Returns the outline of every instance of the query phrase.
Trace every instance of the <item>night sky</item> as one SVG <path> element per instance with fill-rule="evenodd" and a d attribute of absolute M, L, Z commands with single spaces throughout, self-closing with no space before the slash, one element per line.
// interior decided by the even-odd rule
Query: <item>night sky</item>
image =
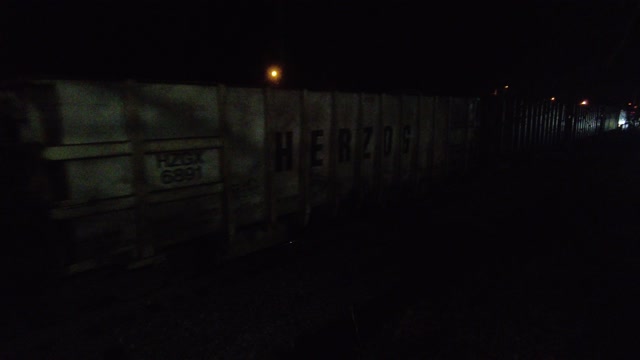
<path fill-rule="evenodd" d="M 222 83 L 232 86 L 263 86 L 265 68 L 272 63 L 280 64 L 285 71 L 281 87 L 316 90 L 418 92 L 431 95 L 484 95 L 509 83 L 510 91 L 533 96 L 580 96 L 607 103 L 622 103 L 639 96 L 640 12 L 637 2 L 622 0 L 596 1 L 558 0 L 494 1 L 472 2 L 448 1 L 443 3 L 410 1 L 252 1 L 242 0 L 210 2 L 188 0 L 171 2 L 129 1 L 5 0 L 0 16 L 0 41 L 3 78 L 63 78 L 107 80 L 190 81 Z"/>

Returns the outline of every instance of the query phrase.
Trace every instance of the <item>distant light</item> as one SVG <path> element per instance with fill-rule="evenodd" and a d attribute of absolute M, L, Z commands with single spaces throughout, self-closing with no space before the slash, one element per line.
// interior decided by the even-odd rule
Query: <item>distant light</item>
<path fill-rule="evenodd" d="M 634 109 L 637 109 L 638 107 L 638 105 L 636 105 L 635 104 Z"/>
<path fill-rule="evenodd" d="M 550 99 L 551 101 L 555 101 L 557 99 L 555 97 L 551 97 Z"/>
<path fill-rule="evenodd" d="M 282 72 L 281 68 L 275 65 L 273 65 L 267 68 L 267 80 L 272 83 L 275 84 L 279 83 L 282 77 Z"/>
<path fill-rule="evenodd" d="M 618 126 L 624 129 L 625 127 L 626 129 L 627 115 L 627 114 L 625 110 L 621 110 L 619 116 L 618 122 Z"/>
<path fill-rule="evenodd" d="M 588 105 L 588 100 L 584 99 L 586 100 L 584 100 L 579 104 L 584 106 Z"/>
<path fill-rule="evenodd" d="M 629 101 L 628 106 L 631 106 L 633 104 L 630 102 Z"/>
<path fill-rule="evenodd" d="M 505 85 L 504 88 L 504 89 L 508 89 L 509 87 L 509 85 Z"/>
<path fill-rule="evenodd" d="M 495 89 L 492 94 L 492 95 L 496 96 L 494 95 L 498 95 L 498 91 L 499 90 Z"/>

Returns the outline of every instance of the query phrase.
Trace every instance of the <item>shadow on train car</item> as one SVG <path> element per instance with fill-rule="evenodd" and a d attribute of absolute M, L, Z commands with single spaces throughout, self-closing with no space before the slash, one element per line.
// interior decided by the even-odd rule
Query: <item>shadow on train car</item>
<path fill-rule="evenodd" d="M 19 311 L 29 309 L 43 292 L 53 278 L 57 276 L 63 260 L 60 251 L 64 246 L 65 239 L 58 236 L 49 219 L 48 206 L 44 195 L 47 191 L 47 183 L 45 175 L 45 165 L 40 159 L 41 145 L 34 143 L 24 143 L 20 141 L 20 117 L 15 115 L 20 112 L 12 101 L 0 96 L 0 161 L 3 167 L 2 174 L 2 186 L 0 186 L 0 228 L 2 232 L 2 261 L 1 270 L 3 275 L 1 305 L 5 320 L 20 316 L 38 317 L 37 311 Z M 10 327 L 1 326 L 8 331 Z"/>

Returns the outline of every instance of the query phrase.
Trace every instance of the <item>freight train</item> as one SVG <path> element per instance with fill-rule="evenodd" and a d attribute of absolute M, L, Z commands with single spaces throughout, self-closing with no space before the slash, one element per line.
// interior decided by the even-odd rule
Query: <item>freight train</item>
<path fill-rule="evenodd" d="M 418 94 L 389 94 L 227 87 L 221 85 L 51 80 L 4 83 L 0 88 L 1 143 L 4 163 L 3 218 L 7 244 L 19 259 L 46 257 L 50 267 L 65 275 L 116 264 L 132 268 L 159 261 L 170 245 L 204 237 L 212 239 L 211 258 L 222 261 L 283 242 L 282 219 L 296 219 L 286 226 L 304 226 L 320 207 L 336 212 L 343 207 L 384 202 L 399 196 L 408 197 L 425 193 L 432 184 L 463 175 L 492 158 L 522 151 L 537 151 L 617 128 L 620 109 L 564 104 L 552 99 L 534 101 L 503 96 L 471 97 L 441 97 Z"/>

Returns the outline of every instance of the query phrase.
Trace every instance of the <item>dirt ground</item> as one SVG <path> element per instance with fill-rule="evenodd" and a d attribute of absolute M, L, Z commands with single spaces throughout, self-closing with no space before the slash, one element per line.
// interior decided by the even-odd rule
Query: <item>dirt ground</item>
<path fill-rule="evenodd" d="M 174 248 L 162 264 L 129 272 L 107 269 L 32 288 L 19 297 L 6 294 L 8 314 L 3 321 L 0 343 L 0 359 L 485 359 L 636 359 L 640 354 L 638 348 L 640 316 L 640 220 L 640 134 L 612 132 L 569 148 L 501 162 L 476 170 L 473 177 L 456 180 L 435 189 L 424 199 L 329 220 L 313 218 L 311 225 L 295 237 L 296 242 L 253 254 L 220 266 L 209 265 L 201 241 Z"/>

